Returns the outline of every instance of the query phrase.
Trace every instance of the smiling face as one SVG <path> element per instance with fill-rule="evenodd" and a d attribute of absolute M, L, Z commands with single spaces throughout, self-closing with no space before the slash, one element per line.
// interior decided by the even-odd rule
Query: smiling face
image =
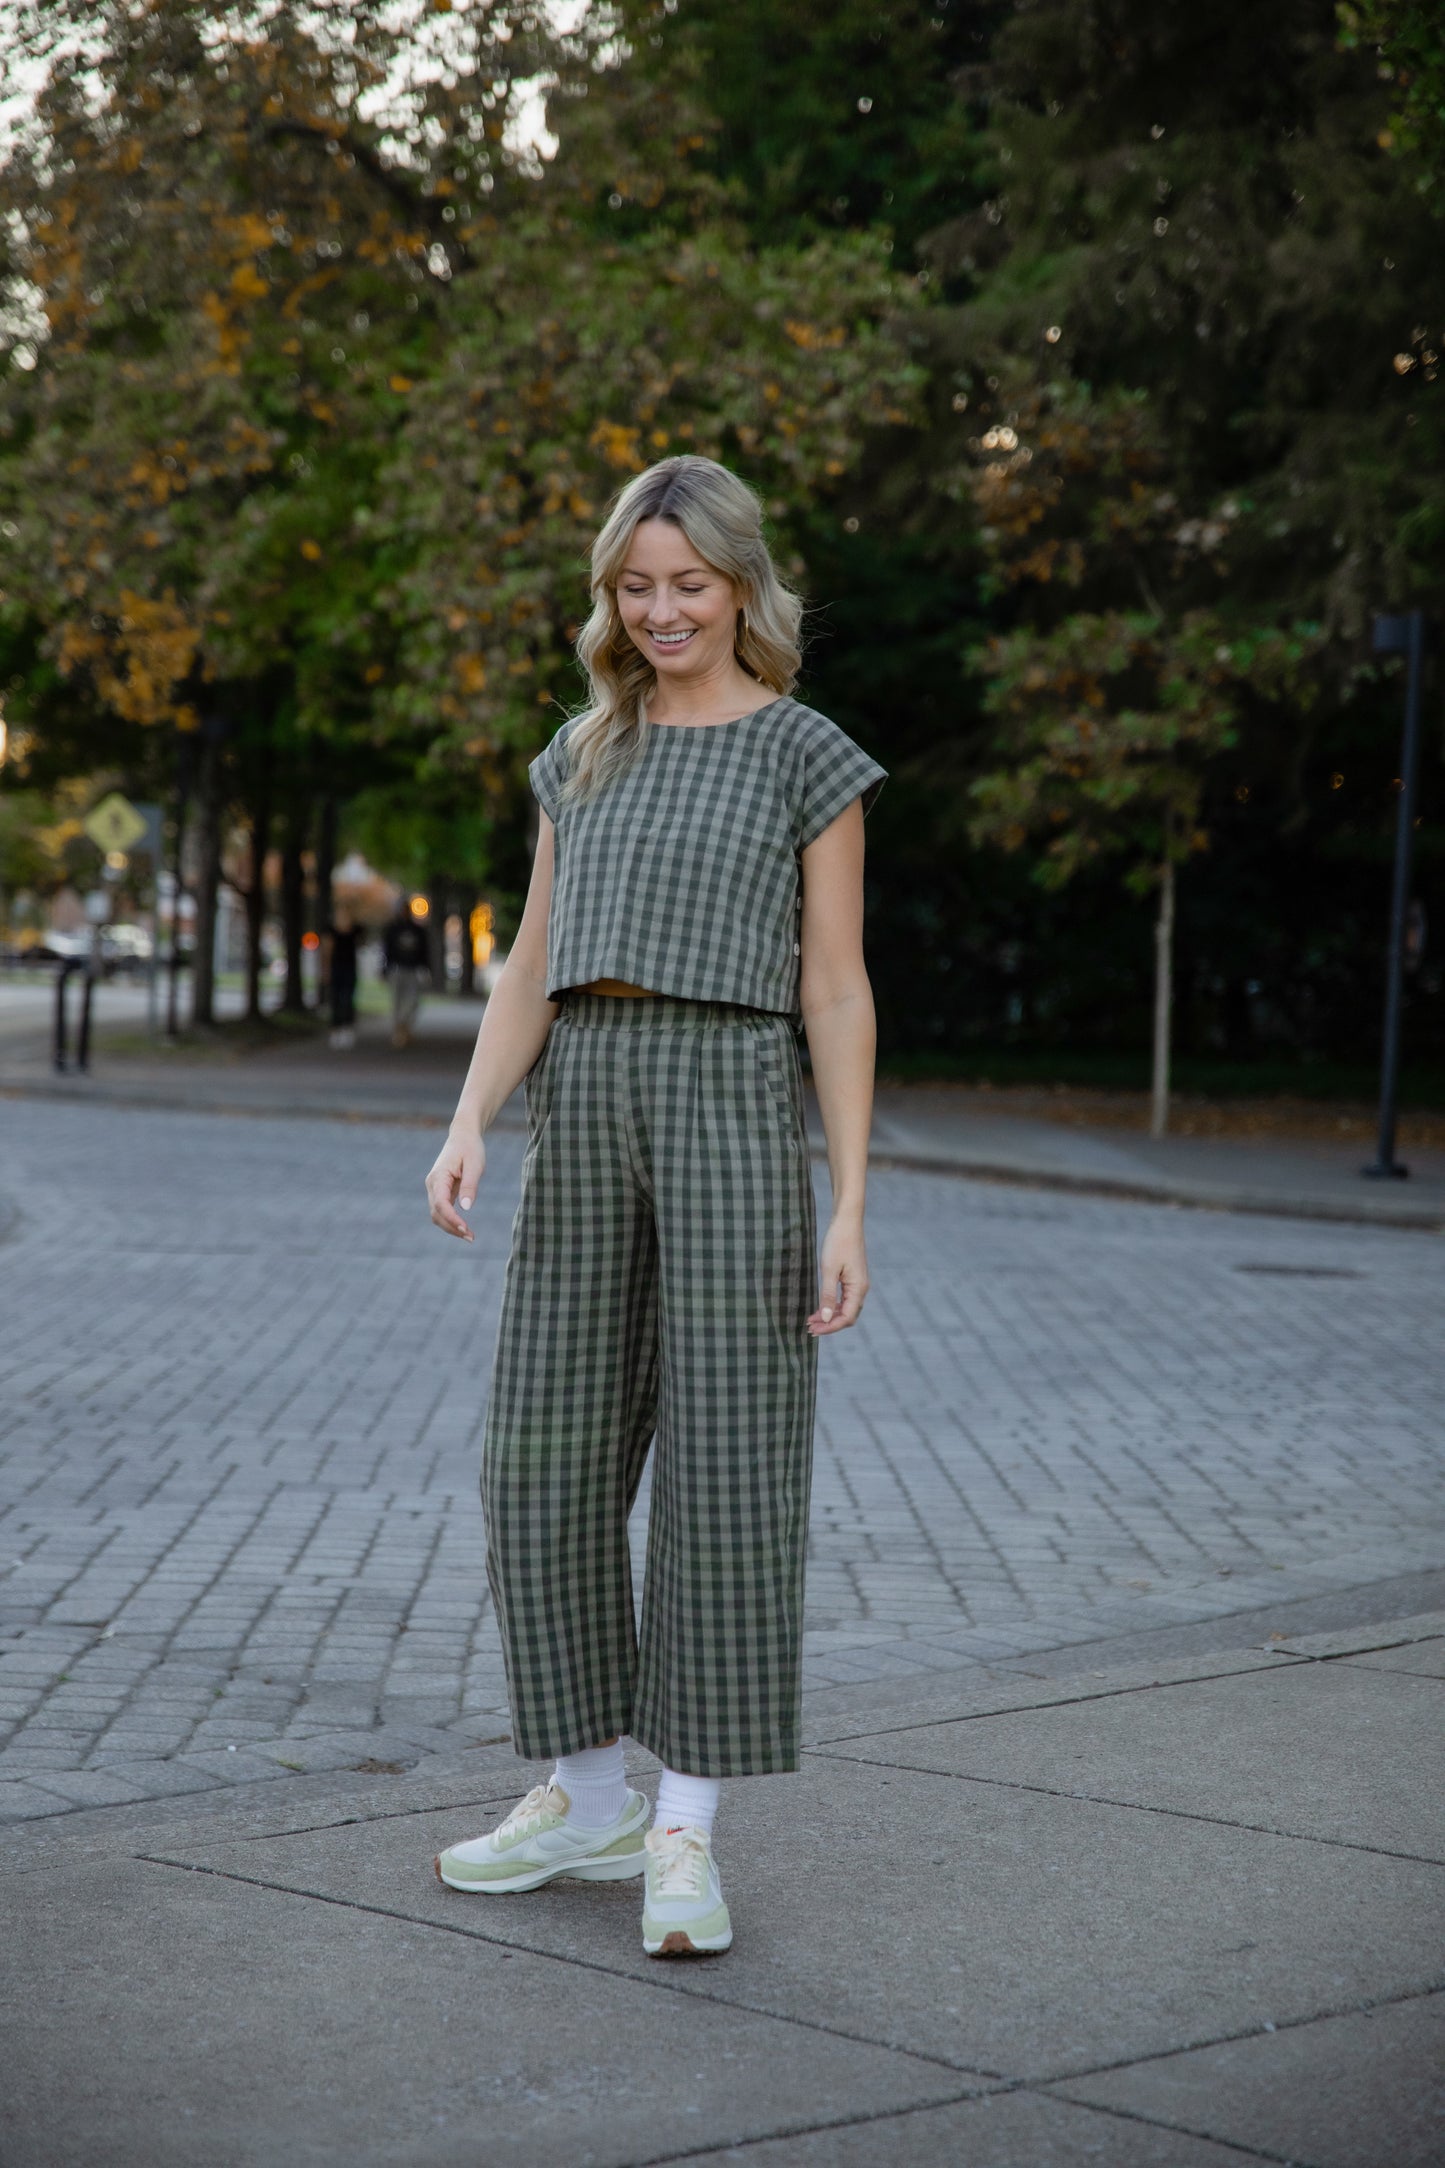
<path fill-rule="evenodd" d="M 681 527 L 669 520 L 649 519 L 638 524 L 616 585 L 618 609 L 629 637 L 658 673 L 659 682 L 693 682 L 732 671 L 739 596 L 730 578 L 702 560 Z"/>

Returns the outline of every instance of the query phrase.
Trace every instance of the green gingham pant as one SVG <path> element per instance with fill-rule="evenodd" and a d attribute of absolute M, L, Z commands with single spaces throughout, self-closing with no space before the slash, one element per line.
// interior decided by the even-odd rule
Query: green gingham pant
<path fill-rule="evenodd" d="M 803 1588 L 818 1354 L 805 1322 L 816 1305 L 816 1226 L 797 1039 L 786 1015 L 707 1000 L 569 992 L 524 1086 L 529 1126 L 484 1434 L 482 1476 L 489 1578 L 505 1655 L 517 1751 L 530 1759 L 566 1754 L 627 1733 L 674 1770 L 717 1777 L 797 1769 Z M 634 1620 L 627 1521 L 651 1443 L 656 1439 L 640 1638 Z"/>

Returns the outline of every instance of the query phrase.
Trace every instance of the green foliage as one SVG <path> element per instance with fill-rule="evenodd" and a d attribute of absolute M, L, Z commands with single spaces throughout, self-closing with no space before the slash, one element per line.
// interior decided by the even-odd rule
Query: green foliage
<path fill-rule="evenodd" d="M 664 453 L 693 450 L 737 464 L 762 488 L 784 533 L 807 503 L 849 470 L 862 426 L 903 420 L 917 377 L 885 324 L 897 298 L 876 244 L 840 236 L 801 249 L 747 252 L 722 228 L 680 237 L 664 233 L 588 250 L 565 222 L 559 231 L 531 222 L 499 239 L 516 277 L 457 294 L 448 365 L 412 394 L 407 425 L 383 478 L 374 531 L 400 570 L 379 592 L 397 638 L 397 669 L 377 712 L 391 730 L 430 730 L 433 764 L 479 764 L 484 778 L 516 775 L 537 744 L 545 710 L 576 698 L 570 639 L 587 607 L 586 554 L 609 495 L 624 479 Z"/>
<path fill-rule="evenodd" d="M 954 322 L 969 455 L 939 468 L 945 490 L 977 511 L 997 639 L 979 657 L 997 730 L 989 765 L 971 780 L 975 834 L 1016 847 L 1049 882 L 1115 855 L 1138 872 L 1151 853 L 1209 849 L 1182 895 L 1181 968 L 1191 1026 L 1236 1048 L 1248 1014 L 1272 1034 L 1357 1046 L 1361 993 L 1377 972 L 1390 838 L 1389 766 L 1398 737 L 1398 695 L 1369 654 L 1370 612 L 1432 597 L 1445 574 L 1445 409 L 1439 393 L 1438 234 L 1402 164 L 1385 149 L 1387 91 L 1372 65 L 1340 49 L 1312 0 L 1288 0 L 1241 35 L 1238 0 L 1207 0 L 1196 9 L 1036 0 L 995 41 L 988 131 L 997 182 L 986 206 L 931 244 L 941 274 L 975 281 Z M 1124 622 L 1151 627 L 1143 681 L 1089 670 Z M 1212 716 L 1207 670 L 1173 667 L 1181 649 L 1204 655 L 1221 655 Z M 1428 893 L 1437 856 L 1430 810 L 1417 842 Z M 1084 749 L 1070 740 L 1090 717 L 1076 695 L 1091 682 L 1097 735 Z"/>
<path fill-rule="evenodd" d="M 1205 760 L 1236 741 L 1228 693 L 1230 652 L 1211 613 L 1189 613 L 1172 629 L 1150 614 L 1073 612 L 1046 636 L 1024 629 L 989 643 L 986 666 L 993 679 L 988 705 L 1001 722 L 1000 743 L 1008 764 L 973 784 L 975 837 L 1016 849 L 1041 831 L 1045 840 L 1034 873 L 1045 885 L 1058 886 L 1101 857 L 1125 854 L 1134 884 L 1143 886 L 1161 861 L 1182 862 L 1207 841 L 1198 827 Z"/>
<path fill-rule="evenodd" d="M 662 88 L 685 81 L 701 109 L 696 164 L 738 202 L 750 232 L 765 244 L 804 242 L 821 232 L 880 228 L 911 268 L 916 241 L 977 202 L 978 135 L 961 92 L 986 58 L 993 29 L 1008 12 L 1006 5 L 944 4 L 923 0 L 681 0 L 660 8 L 647 1 L 625 13 L 640 74 Z"/>
<path fill-rule="evenodd" d="M 348 806 L 347 835 L 373 865 L 386 868 L 392 877 L 411 889 L 425 890 L 441 871 L 456 885 L 480 892 L 497 871 L 498 855 L 492 822 L 478 815 L 475 807 L 440 785 L 430 790 L 420 786 L 402 793 L 387 787 L 359 791 Z"/>
<path fill-rule="evenodd" d="M 602 52 L 605 22 L 559 37 L 544 7 L 476 6 L 447 26 L 380 6 L 347 9 L 345 27 L 298 0 L 267 12 L 161 0 L 146 9 L 79 9 L 73 50 L 56 35 L 60 10 L 31 12 L 29 37 L 55 60 L 35 121 L 3 175 L 17 277 L 37 296 L 48 330 L 31 370 L 18 349 L 0 402 L 0 563 L 11 607 L 43 626 L 41 659 L 112 719 L 192 733 L 212 710 L 226 721 L 228 773 L 248 802 L 361 786 L 461 790 L 485 825 L 522 811 L 524 762 L 549 733 L 585 588 L 585 545 L 610 490 L 661 450 L 694 447 L 740 463 L 791 510 L 847 472 L 865 423 L 902 420 L 917 378 L 889 323 L 908 300 L 876 239 L 833 235 L 803 250 L 761 252 L 691 167 L 686 103 L 654 91 L 642 102 Z M 563 146 L 552 166 L 508 142 L 519 99 L 541 78 Z M 668 202 L 666 223 L 623 246 L 604 229 L 612 198 L 624 205 Z"/>
<path fill-rule="evenodd" d="M 346 834 L 420 886 L 444 874 L 514 897 L 526 876 L 524 763 L 577 694 L 570 639 L 586 604 L 585 549 L 611 489 L 661 450 L 710 450 L 762 484 L 784 558 L 811 598 L 805 693 L 880 755 L 892 778 L 869 825 L 869 917 L 883 1046 L 952 1049 L 1007 1032 L 1041 1045 L 1130 1043 L 1146 1020 L 1148 932 L 1126 889 L 1165 855 L 1193 860 L 1180 892 L 1179 992 L 1185 1043 L 1246 1056 L 1253 1039 L 1353 1052 L 1374 1005 L 1393 817 L 1400 688 L 1369 651 L 1370 612 L 1435 600 L 1445 579 L 1445 414 L 1438 284 L 1442 26 L 1426 0 L 1174 4 L 1170 1 L 612 0 L 564 36 L 541 3 L 466 7 L 21 0 L 11 33 L 54 71 L 0 181 L 12 345 L 0 375 L 0 678 L 27 775 L 46 787 L 109 763 L 154 796 L 201 717 L 217 726 L 226 800 L 282 827 L 320 796 L 352 802 Z M 1416 853 L 1431 918 L 1445 923 L 1439 747 L 1431 740 Z M 1414 1038 L 1445 1046 L 1431 961 L 1412 990 Z M 514 124 L 539 81 L 558 152 L 538 159 Z"/>
<path fill-rule="evenodd" d="M 1395 82 L 1399 102 L 1381 139 L 1382 146 L 1402 155 L 1415 170 L 1416 184 L 1438 214 L 1445 206 L 1445 18 L 1434 0 L 1339 0 L 1340 45 L 1347 50 L 1376 50 L 1380 78 Z"/>

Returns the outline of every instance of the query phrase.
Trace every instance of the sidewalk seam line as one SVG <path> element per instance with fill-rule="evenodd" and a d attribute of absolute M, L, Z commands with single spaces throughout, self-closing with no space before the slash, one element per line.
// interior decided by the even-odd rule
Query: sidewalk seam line
<path fill-rule="evenodd" d="M 408 1806 L 385 1810 L 375 1815 L 350 1815 L 335 1821 L 318 1823 L 282 1830 L 264 1830 L 228 1840 L 235 1842 L 267 1842 L 295 1836 L 319 1833 L 332 1829 L 346 1827 L 371 1827 L 392 1819 L 406 1819 L 429 1814 L 457 1811 L 448 1803 L 444 1802 L 434 1806 Z M 494 1798 L 484 1791 L 467 1805 L 477 1809 L 502 1805 L 516 1796 L 514 1790 L 499 1790 Z"/>
<path fill-rule="evenodd" d="M 952 1717 L 924 1718 L 913 1722 L 886 1726 L 874 1731 L 846 1734 L 808 1742 L 804 1751 L 814 1751 L 849 1740 L 893 1736 L 913 1730 L 984 1721 L 998 1717 L 1031 1713 L 1063 1707 L 1083 1706 L 1091 1702 L 1195 1684 L 1205 1684 L 1214 1679 L 1256 1675 L 1269 1669 L 1282 1669 L 1294 1664 L 1327 1659 L 1312 1659 L 1291 1651 L 1262 1651 L 1277 1660 L 1272 1666 L 1241 1664 L 1237 1670 L 1214 1672 L 1176 1681 L 1151 1681 L 1122 1686 L 1101 1686 L 1081 1694 L 1045 1701 L 1018 1703 L 1002 1709 L 968 1712 Z"/>
<path fill-rule="evenodd" d="M 1280 2168 L 1317 2168 L 1317 2164 L 1306 2161 L 1303 2156 L 1293 2153 L 1285 2154 L 1224 2137 L 1212 2131 L 1199 2130 L 1189 2125 L 1176 2123 L 1133 2109 L 1112 2106 L 1104 2107 L 1092 2102 L 1069 2101 L 1068 2105 L 1088 2107 L 1096 2112 L 1148 2127 L 1190 2137 L 1237 2152 L 1248 2159 L 1280 2164 Z M 1049 2094 L 1043 2097 L 1057 2098 L 1062 2096 Z"/>
<path fill-rule="evenodd" d="M 1052 2078 L 1041 2077 L 1022 2081 L 1038 2089 L 1056 2090 L 1089 2079 L 1252 2039 L 1272 2036 L 1261 2023 L 1232 2032 L 1144 2055 L 1127 2058 Z M 1335 2005 L 1305 2016 L 1273 2022 L 1272 2034 L 1291 2032 L 1314 2024 L 1391 2009 L 1445 1992 L 1445 1974 L 1427 1984 L 1371 1999 Z"/>
<path fill-rule="evenodd" d="M 997 2086 L 970 2089 L 945 2099 L 915 2104 L 899 2109 L 887 2109 L 813 2123 L 791 2125 L 751 2137 L 709 2142 L 660 2155 L 648 2156 L 630 2164 L 630 2168 L 670 2168 L 670 2164 L 725 2153 L 742 2152 L 756 2147 L 824 2133 L 870 2127 L 980 2099 L 1008 2096 L 1020 2088 L 1006 2081 Z"/>
<path fill-rule="evenodd" d="M 206 1876 L 288 1897 L 327 1904 L 431 1932 L 437 1931 L 508 1952 L 595 1973 L 658 1993 L 686 1996 L 721 2009 L 733 2010 L 932 2065 L 957 2076 L 979 2078 L 995 2083 L 1009 2083 L 1003 2073 L 981 2070 L 929 2052 L 717 1994 L 665 1978 L 655 1979 L 610 1966 L 596 1960 L 539 1949 L 440 1920 L 429 1920 L 388 1908 L 309 1889 L 286 1885 L 212 1866 L 141 1853 L 127 1855 L 140 1863 Z"/>
<path fill-rule="evenodd" d="M 1022 1791 L 1068 1802 L 1104 1805 L 1126 1811 L 1152 1814 L 1291 1841 L 1359 1852 L 1368 1855 L 1445 1868 L 1445 1859 L 1349 1840 L 1253 1824 L 1179 1808 L 1113 1798 L 1088 1792 L 1068 1791 L 1024 1781 L 875 1760 L 870 1757 L 823 1754 L 820 1758 L 914 1775 L 939 1777 L 945 1780 Z"/>

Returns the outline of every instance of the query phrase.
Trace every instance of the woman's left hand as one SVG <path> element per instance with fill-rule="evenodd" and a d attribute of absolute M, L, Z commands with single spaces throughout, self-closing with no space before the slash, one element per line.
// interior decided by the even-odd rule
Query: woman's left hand
<path fill-rule="evenodd" d="M 857 1321 L 869 1284 L 861 1215 L 835 1215 L 829 1226 L 822 1246 L 820 1266 L 820 1303 L 807 1322 L 809 1334 L 816 1338 L 845 1329 Z"/>

